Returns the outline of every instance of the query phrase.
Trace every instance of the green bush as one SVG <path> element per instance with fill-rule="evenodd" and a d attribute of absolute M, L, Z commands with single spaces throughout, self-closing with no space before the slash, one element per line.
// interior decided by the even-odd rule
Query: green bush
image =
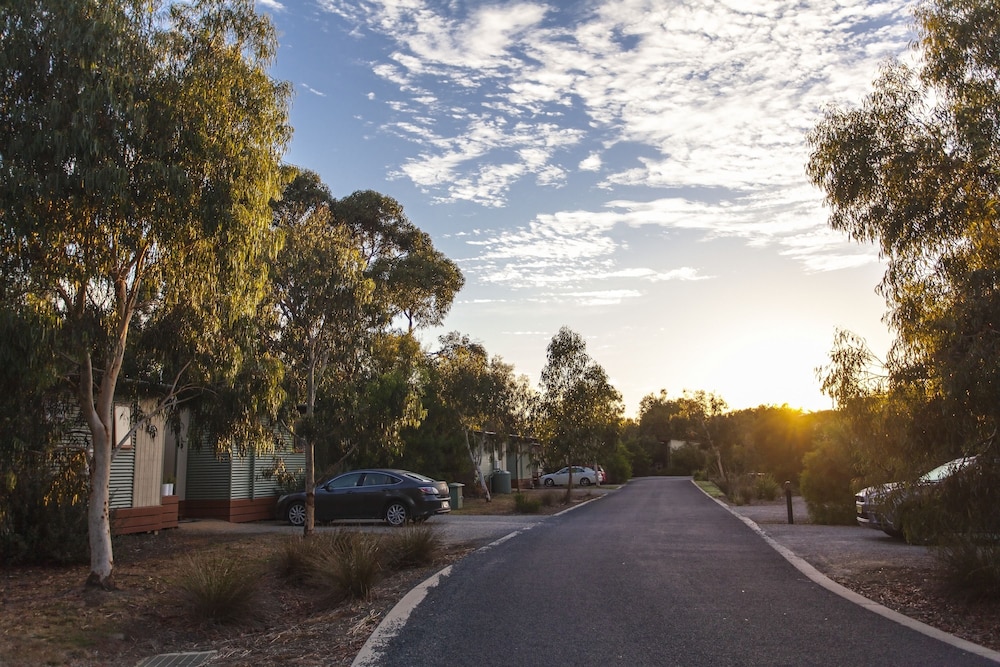
<path fill-rule="evenodd" d="M 87 518 L 88 478 L 84 449 L 59 448 L 43 453 L 34 452 L 16 442 L 10 446 L 0 462 L 0 562 L 6 565 L 23 564 L 66 564 L 87 563 L 89 554 Z"/>
<path fill-rule="evenodd" d="M 1000 598 L 1000 543 L 994 540 L 986 541 L 967 536 L 951 537 L 944 545 L 932 551 L 944 571 L 946 581 L 957 590 L 977 599 L 993 599 Z"/>
<path fill-rule="evenodd" d="M 396 530 L 383 538 L 382 561 L 386 567 L 397 569 L 411 567 L 418 567 L 432 564 L 436 558 L 441 548 L 441 540 L 433 529 L 427 526 L 411 526 L 400 530 Z"/>
<path fill-rule="evenodd" d="M 669 465 L 665 474 L 672 476 L 681 476 L 696 475 L 706 467 L 707 461 L 706 453 L 697 445 L 692 443 L 686 443 L 678 448 L 670 451 L 669 458 Z"/>
<path fill-rule="evenodd" d="M 814 450 L 806 454 L 803 460 L 803 471 L 800 478 L 800 488 L 812 522 L 817 524 L 848 525 L 856 523 L 856 508 L 852 486 L 853 466 L 849 453 L 832 441 L 825 440 Z"/>
<path fill-rule="evenodd" d="M 782 488 L 770 473 L 755 475 L 754 488 L 755 499 L 772 501 L 778 498 L 781 493 Z"/>
<path fill-rule="evenodd" d="M 257 620 L 259 616 L 260 582 L 258 569 L 245 561 L 220 553 L 189 556 L 183 563 L 175 583 L 181 594 L 182 602 L 189 612 L 199 620 L 221 623 L 236 623 Z"/>
<path fill-rule="evenodd" d="M 518 513 L 527 514 L 534 514 L 540 511 L 542 504 L 542 500 L 539 498 L 533 498 L 521 493 L 514 493 L 515 509 Z"/>
<path fill-rule="evenodd" d="M 633 473 L 633 468 L 628 449 L 623 445 L 619 445 L 615 450 L 604 466 L 607 477 L 606 482 L 618 484 L 623 484 L 629 480 Z"/>

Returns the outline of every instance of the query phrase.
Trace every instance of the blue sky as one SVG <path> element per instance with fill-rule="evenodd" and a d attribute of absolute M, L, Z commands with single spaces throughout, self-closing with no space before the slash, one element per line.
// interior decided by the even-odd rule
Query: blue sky
<path fill-rule="evenodd" d="M 685 389 L 715 391 L 734 409 L 767 404 L 827 409 L 813 370 L 826 362 L 836 327 L 854 331 L 883 353 L 891 340 L 882 320 L 885 302 L 874 292 L 884 270 L 874 249 L 856 244 L 829 228 L 821 193 L 806 180 L 807 136 L 827 104 L 859 103 L 887 57 L 912 58 L 912 3 L 853 0 L 649 0 L 498 2 L 412 0 L 257 0 L 257 9 L 272 16 L 281 42 L 273 74 L 295 87 L 291 117 L 295 133 L 286 161 L 316 171 L 337 197 L 370 188 L 400 200 L 408 217 L 460 266 L 467 280 L 442 328 L 423 334 L 429 347 L 446 330 L 467 334 L 537 383 L 549 339 L 564 325 L 585 337 L 590 355 L 607 370 L 633 416 L 642 396 L 664 389 L 675 398 Z"/>

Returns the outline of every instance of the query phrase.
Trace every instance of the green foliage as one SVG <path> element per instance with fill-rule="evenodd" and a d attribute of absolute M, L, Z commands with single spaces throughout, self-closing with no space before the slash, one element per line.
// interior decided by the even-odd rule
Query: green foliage
<path fill-rule="evenodd" d="M 542 504 L 541 498 L 531 497 L 519 492 L 514 494 L 515 508 L 516 512 L 522 514 L 534 514 L 540 511 Z"/>
<path fill-rule="evenodd" d="M 756 499 L 771 501 L 777 499 L 782 492 L 782 487 L 769 472 L 755 476 L 755 481 L 754 494 Z"/>
<path fill-rule="evenodd" d="M 607 477 L 606 483 L 622 484 L 626 483 L 632 476 L 632 466 L 629 456 L 629 451 L 623 444 L 619 444 L 615 448 L 610 457 L 606 458 L 603 464 Z"/>
<path fill-rule="evenodd" d="M 951 538 L 932 552 L 945 573 L 946 580 L 952 588 L 974 599 L 1000 599 L 1000 544 L 995 539 L 988 541 L 971 536 L 962 535 Z"/>
<path fill-rule="evenodd" d="M 669 465 L 665 474 L 683 476 L 694 475 L 696 471 L 705 469 L 708 463 L 707 454 L 699 445 L 692 443 L 686 443 L 670 452 Z"/>
<path fill-rule="evenodd" d="M 85 457 L 82 450 L 52 449 L 45 452 L 30 451 L 26 446 L 14 446 L 8 441 L 4 456 L 0 460 L 0 562 L 6 565 L 27 564 L 73 564 L 86 562 L 88 550 L 86 509 L 87 477 Z"/>
<path fill-rule="evenodd" d="M 611 385 L 605 370 L 590 358 L 583 337 L 563 326 L 548 344 L 547 361 L 541 372 L 541 383 L 543 394 L 537 406 L 537 434 L 545 448 L 545 459 L 553 465 L 606 459 L 617 443 L 623 410 L 620 393 Z"/>
<path fill-rule="evenodd" d="M 874 389 L 850 380 L 863 379 L 864 359 L 834 359 L 843 368 L 861 370 L 840 374 L 832 387 L 839 404 L 856 412 L 865 407 L 875 416 L 870 435 L 881 439 L 884 432 L 893 446 L 889 458 L 905 462 L 904 449 L 909 441 L 930 454 L 990 449 L 1000 421 L 1000 342 L 994 326 L 1000 316 L 1000 223 L 996 174 L 1000 172 L 1000 85 L 1000 59 L 996 49 L 983 47 L 1000 39 L 998 21 L 986 19 L 1000 11 L 997 0 L 927 0 L 916 11 L 920 57 L 916 69 L 900 63 L 889 64 L 858 108 L 831 108 L 809 138 L 813 149 L 808 168 L 812 181 L 824 190 L 831 210 L 830 225 L 861 241 L 877 244 L 887 267 L 880 289 L 888 305 L 887 319 L 898 334 L 892 355 L 886 362 L 888 376 Z M 935 435 L 923 439 L 906 438 L 921 434 L 920 421 Z"/>
<path fill-rule="evenodd" d="M 261 472 L 259 476 L 263 479 L 272 479 L 275 484 L 276 495 L 283 495 L 303 491 L 305 487 L 305 475 L 304 470 L 300 469 L 292 471 L 288 469 L 283 458 L 279 457 L 275 457 L 271 468 Z"/>
<path fill-rule="evenodd" d="M 187 611 L 199 620 L 225 624 L 248 622 L 258 620 L 261 600 L 260 573 L 253 565 L 242 559 L 235 559 L 225 553 L 211 553 L 186 557 L 174 583 L 181 594 L 181 600 Z"/>
<path fill-rule="evenodd" d="M 25 0 L 0 13 L 0 127 L 0 239 L 3 243 L 0 283 L 17 285 L 24 298 L 16 302 L 50 324 L 52 359 L 66 390 L 79 399 L 79 412 L 92 433 L 90 537 L 92 580 L 106 586 L 111 580 L 113 559 L 104 492 L 115 444 L 110 441 L 112 407 L 123 366 L 129 362 L 153 386 L 171 386 L 167 402 L 208 377 L 230 388 L 246 364 L 232 327 L 252 320 L 266 284 L 265 260 L 276 248 L 268 202 L 280 192 L 279 159 L 291 134 L 286 122 L 289 85 L 272 80 L 266 72 L 278 44 L 268 19 L 255 13 L 250 0 L 206 0 L 195 3 L 83 0 Z M 167 319 L 184 324 L 157 346 L 136 346 L 132 330 L 155 329 Z M 234 414 L 243 417 L 252 401 Z"/>
<path fill-rule="evenodd" d="M 850 525 L 856 523 L 856 509 L 852 485 L 854 467 L 850 453 L 833 440 L 825 439 L 816 449 L 805 456 L 804 469 L 800 478 L 800 489 L 808 510 L 812 522 L 817 524 Z"/>

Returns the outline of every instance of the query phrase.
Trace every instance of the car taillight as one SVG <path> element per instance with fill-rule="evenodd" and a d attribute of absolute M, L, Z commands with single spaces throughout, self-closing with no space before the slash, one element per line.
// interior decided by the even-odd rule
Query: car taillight
<path fill-rule="evenodd" d="M 438 492 L 437 488 L 432 486 L 426 486 L 424 487 L 420 487 L 421 492 L 426 495 L 432 495 L 437 496 Z"/>

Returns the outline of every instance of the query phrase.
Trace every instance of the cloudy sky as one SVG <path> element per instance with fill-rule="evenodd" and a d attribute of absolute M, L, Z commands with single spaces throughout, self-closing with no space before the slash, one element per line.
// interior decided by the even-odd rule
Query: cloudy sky
<path fill-rule="evenodd" d="M 429 346 L 445 331 L 464 332 L 537 382 L 550 338 L 564 325 L 585 337 L 590 355 L 607 370 L 633 416 L 642 396 L 664 389 L 674 398 L 686 389 L 715 391 L 734 409 L 768 404 L 820 409 L 831 406 L 819 391 L 814 369 L 826 362 L 836 328 L 850 329 L 884 353 L 891 339 L 882 321 L 884 301 L 874 292 L 884 270 L 874 249 L 853 243 L 827 226 L 822 194 L 806 181 L 807 137 L 828 104 L 859 103 L 887 57 L 911 58 L 912 3 L 851 0 L 571 0 L 492 2 L 465 0 L 257 0 L 279 30 L 280 47 L 273 75 L 295 84 L 292 118 L 295 134 L 287 161 L 318 172 L 337 197 L 371 188 L 400 200 L 407 214 L 463 271 L 467 281 L 443 327 L 423 336 Z"/>

